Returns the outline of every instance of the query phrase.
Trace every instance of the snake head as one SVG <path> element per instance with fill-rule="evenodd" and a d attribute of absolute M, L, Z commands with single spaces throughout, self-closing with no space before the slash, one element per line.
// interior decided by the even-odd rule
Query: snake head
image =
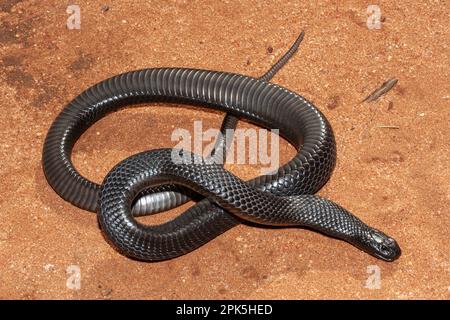
<path fill-rule="evenodd" d="M 366 235 L 366 240 L 364 244 L 365 250 L 376 257 L 386 261 L 393 261 L 399 257 L 401 253 L 401 249 L 395 240 L 377 229 L 371 228 Z"/>

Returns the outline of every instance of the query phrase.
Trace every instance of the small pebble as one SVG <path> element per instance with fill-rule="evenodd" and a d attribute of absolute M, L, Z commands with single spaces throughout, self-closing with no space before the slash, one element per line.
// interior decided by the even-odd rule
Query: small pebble
<path fill-rule="evenodd" d="M 47 264 L 45 265 L 44 266 L 44 270 L 47 272 L 53 270 L 55 266 L 52 264 Z"/>
<path fill-rule="evenodd" d="M 394 105 L 394 104 L 391 100 L 388 105 L 388 110 L 387 108 L 388 111 L 393 109 Z"/>
<path fill-rule="evenodd" d="M 109 6 L 107 5 L 102 5 L 101 8 L 102 13 L 103 12 L 107 12 L 109 10 Z"/>

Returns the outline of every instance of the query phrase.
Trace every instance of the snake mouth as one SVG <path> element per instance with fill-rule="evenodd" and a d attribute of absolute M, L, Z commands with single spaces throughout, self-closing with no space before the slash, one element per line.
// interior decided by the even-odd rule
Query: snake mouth
<path fill-rule="evenodd" d="M 366 251 L 376 257 L 389 262 L 393 261 L 400 257 L 401 253 L 401 250 L 395 239 L 392 238 L 380 231 L 375 229 L 371 229 L 368 234 L 368 240 L 366 244 Z"/>

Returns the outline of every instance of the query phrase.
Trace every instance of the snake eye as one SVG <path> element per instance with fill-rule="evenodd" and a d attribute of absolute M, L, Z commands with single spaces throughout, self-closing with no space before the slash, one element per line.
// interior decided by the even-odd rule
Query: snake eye
<path fill-rule="evenodd" d="M 396 241 L 391 238 L 388 238 L 385 243 L 381 244 L 380 249 L 382 253 L 388 261 L 392 261 L 399 257 L 401 253 L 401 252 L 400 248 L 396 242 Z"/>

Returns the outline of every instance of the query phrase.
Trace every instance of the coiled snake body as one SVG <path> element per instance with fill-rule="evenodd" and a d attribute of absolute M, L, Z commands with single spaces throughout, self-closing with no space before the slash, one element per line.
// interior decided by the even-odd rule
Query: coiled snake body
<path fill-rule="evenodd" d="M 268 81 L 294 54 L 303 36 L 303 32 L 288 52 L 260 79 L 233 73 L 177 68 L 159 68 L 128 72 L 103 81 L 86 90 L 67 105 L 52 124 L 45 141 L 43 153 L 43 168 L 49 184 L 64 199 L 83 209 L 98 212 L 98 218 L 104 234 L 119 251 L 130 257 L 142 260 L 155 261 L 173 258 L 194 250 L 244 220 L 266 225 L 305 226 L 346 241 L 381 259 L 392 261 L 400 255 L 400 250 L 395 240 L 376 229 L 369 226 L 340 206 L 328 200 L 314 195 L 329 179 L 335 164 L 335 141 L 330 125 L 322 113 L 300 95 Z M 298 149 L 296 156 L 271 175 L 261 176 L 245 182 L 224 169 L 215 160 L 226 152 L 223 141 L 219 139 L 215 149 L 217 155 L 203 159 L 187 151 L 175 151 L 185 159 L 196 159 L 182 163 L 173 162 L 173 149 L 161 149 L 144 152 L 130 157 L 113 168 L 100 186 L 81 176 L 74 167 L 70 158 L 75 141 L 95 122 L 104 116 L 127 105 L 161 101 L 201 105 L 226 112 L 223 128 L 235 127 L 238 118 L 244 118 L 260 126 L 279 129 L 280 134 Z M 170 208 L 186 201 L 193 192 L 205 198 L 173 220 L 160 225 L 149 226 L 138 223 L 133 217 Z"/>

